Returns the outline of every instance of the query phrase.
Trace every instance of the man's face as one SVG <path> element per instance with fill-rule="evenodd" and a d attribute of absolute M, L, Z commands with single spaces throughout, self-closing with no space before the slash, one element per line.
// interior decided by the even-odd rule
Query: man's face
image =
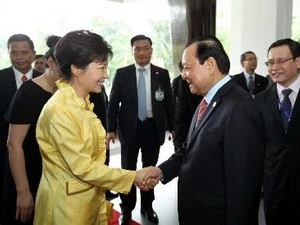
<path fill-rule="evenodd" d="M 37 58 L 34 60 L 34 66 L 33 66 L 35 70 L 40 71 L 38 72 L 44 73 L 46 68 L 46 62 L 45 58 L 41 57 Z"/>
<path fill-rule="evenodd" d="M 291 84 L 297 79 L 298 75 L 298 71 L 300 67 L 300 57 L 298 57 L 294 60 L 291 52 L 288 46 L 287 45 L 283 45 L 277 47 L 271 48 L 268 54 L 268 72 L 274 82 L 283 85 L 284 87 L 288 87 Z"/>
<path fill-rule="evenodd" d="M 257 58 L 255 54 L 251 53 L 247 53 L 244 61 L 240 62 L 242 63 L 242 67 L 244 68 L 246 72 L 251 73 L 253 73 L 257 67 Z"/>
<path fill-rule="evenodd" d="M 35 51 L 32 50 L 29 45 L 28 42 L 24 41 L 20 41 L 16 42 L 12 42 L 9 46 L 9 48 L 8 50 L 11 62 L 14 67 L 21 72 L 25 74 L 26 73 L 31 69 L 31 65 L 34 60 L 36 53 L 35 55 Z"/>
<path fill-rule="evenodd" d="M 210 76 L 210 72 L 208 68 L 207 61 L 205 61 L 203 65 L 200 64 L 198 59 L 196 55 L 196 47 L 197 49 L 196 43 L 189 46 L 184 50 L 182 58 L 182 62 L 186 76 L 187 79 L 186 79 L 189 84 L 189 87 L 192 94 L 203 95 L 207 94 L 208 90 L 212 87 L 213 83 L 213 76 Z"/>
<path fill-rule="evenodd" d="M 139 66 L 143 67 L 150 63 L 151 58 L 152 54 L 152 48 L 149 41 L 147 40 L 138 40 L 133 43 L 132 51 L 133 49 L 134 58 L 136 62 Z"/>

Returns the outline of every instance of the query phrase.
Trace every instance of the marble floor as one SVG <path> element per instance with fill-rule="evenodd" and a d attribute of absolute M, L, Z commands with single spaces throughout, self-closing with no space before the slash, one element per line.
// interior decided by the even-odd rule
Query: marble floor
<path fill-rule="evenodd" d="M 169 184 L 164 185 L 160 183 L 155 187 L 155 199 L 153 203 L 153 209 L 157 212 L 159 219 L 159 225 L 178 225 L 177 214 L 177 178 L 168 183 Z M 120 150 L 120 146 L 119 142 L 115 142 L 117 143 L 111 145 L 111 150 L 110 167 L 120 167 L 121 163 Z M 172 141 L 169 141 L 167 137 L 166 138 L 165 144 L 161 147 L 158 165 L 159 164 L 170 157 L 174 151 Z M 141 195 L 137 194 L 137 203 L 136 207 L 132 213 L 133 220 L 137 221 L 143 225 L 153 225 L 149 222 L 140 213 L 140 196 Z M 259 221 L 259 225 L 265 225 L 264 217 L 262 207 L 262 203 L 260 206 Z M 120 208 L 119 206 L 120 200 L 121 199 L 117 198 L 111 201 L 114 203 L 114 209 L 120 212 Z M 141 168 L 141 161 L 139 156 L 137 169 Z"/>

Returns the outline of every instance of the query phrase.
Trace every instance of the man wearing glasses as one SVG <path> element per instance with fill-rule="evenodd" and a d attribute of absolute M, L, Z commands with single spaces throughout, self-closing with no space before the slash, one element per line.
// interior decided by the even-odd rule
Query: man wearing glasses
<path fill-rule="evenodd" d="M 232 78 L 236 80 L 240 86 L 250 93 L 254 99 L 256 94 L 265 90 L 268 85 L 268 79 L 263 76 L 255 73 L 255 71 L 257 67 L 257 61 L 258 59 L 253 51 L 246 51 L 241 55 L 240 60 L 242 66 L 244 70 L 242 73 L 232 76 Z"/>
<path fill-rule="evenodd" d="M 282 39 L 272 43 L 268 50 L 268 61 L 265 63 L 269 74 L 274 82 L 266 91 L 256 96 L 256 100 L 264 117 L 266 146 L 265 159 L 265 171 L 263 187 L 264 197 L 264 207 L 266 222 L 267 225 L 300 224 L 300 99 L 299 95 L 300 81 L 299 73 L 300 63 L 300 44 L 290 39 Z"/>

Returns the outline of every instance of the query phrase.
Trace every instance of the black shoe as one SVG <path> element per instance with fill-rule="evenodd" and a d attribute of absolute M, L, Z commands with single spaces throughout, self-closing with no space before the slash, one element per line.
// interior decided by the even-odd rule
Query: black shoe
<path fill-rule="evenodd" d="M 130 222 L 132 218 L 131 215 L 131 213 L 122 213 L 121 217 L 120 215 L 119 224 L 122 225 L 129 225 Z"/>
<path fill-rule="evenodd" d="M 118 193 L 113 193 L 110 191 L 106 191 L 106 200 L 110 201 L 111 200 L 118 197 Z"/>
<path fill-rule="evenodd" d="M 157 214 L 152 208 L 141 208 L 141 214 L 145 216 L 147 220 L 153 223 L 156 223 L 156 225 L 159 221 Z"/>

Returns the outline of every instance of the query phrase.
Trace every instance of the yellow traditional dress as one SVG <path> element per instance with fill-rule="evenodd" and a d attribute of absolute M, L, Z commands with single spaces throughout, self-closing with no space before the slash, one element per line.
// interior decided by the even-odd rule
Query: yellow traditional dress
<path fill-rule="evenodd" d="M 89 96 L 85 99 L 80 98 L 72 87 L 63 80 L 57 81 L 58 90 L 45 105 L 40 115 L 37 126 L 36 134 L 43 161 L 43 170 L 36 201 L 34 225 L 107 225 L 106 210 L 105 190 L 113 190 L 125 194 L 129 192 L 135 177 L 135 172 L 116 168 L 111 168 L 105 165 L 106 149 L 105 143 L 106 133 L 100 121 L 93 112 L 93 104 L 90 103 Z"/>

